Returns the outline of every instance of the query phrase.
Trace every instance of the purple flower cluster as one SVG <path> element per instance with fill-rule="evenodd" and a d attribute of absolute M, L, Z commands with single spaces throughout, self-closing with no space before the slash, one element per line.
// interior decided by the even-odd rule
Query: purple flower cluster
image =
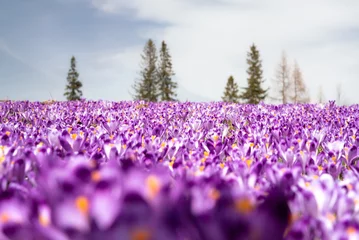
<path fill-rule="evenodd" d="M 166 103 L 86 101 L 72 102 L 0 102 L 0 239 L 54 240 L 117 239 L 143 240 L 186 239 L 194 240 L 249 239 L 359 239 L 359 132 L 359 106 L 339 107 L 332 103 L 325 105 L 239 105 L 219 102 L 209 103 Z"/>

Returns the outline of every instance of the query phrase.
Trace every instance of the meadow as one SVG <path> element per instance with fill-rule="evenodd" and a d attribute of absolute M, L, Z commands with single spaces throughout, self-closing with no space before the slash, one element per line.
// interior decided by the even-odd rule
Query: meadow
<path fill-rule="evenodd" d="M 5 101 L 0 104 L 0 239 L 54 240 L 117 239 L 143 240 L 186 239 L 192 240 L 251 239 L 359 239 L 359 171 L 358 160 L 359 132 L 359 105 L 337 106 L 333 101 L 323 105 L 316 104 L 252 105 L 217 102 L 208 103 L 174 102 L 151 103 L 140 101 L 116 102 L 84 101 L 54 102 Z"/>

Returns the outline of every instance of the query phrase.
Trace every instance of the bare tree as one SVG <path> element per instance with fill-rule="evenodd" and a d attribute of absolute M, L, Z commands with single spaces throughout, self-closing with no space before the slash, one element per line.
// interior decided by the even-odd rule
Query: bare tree
<path fill-rule="evenodd" d="M 337 104 L 341 104 L 341 100 L 342 90 L 340 82 L 339 85 L 338 83 L 336 88 L 337 94 L 337 99 L 336 97 Z"/>
<path fill-rule="evenodd" d="M 294 66 L 291 78 L 291 84 L 293 88 L 293 96 L 291 96 L 291 100 L 295 103 L 308 103 L 310 100 L 305 83 L 303 79 L 303 76 L 298 64 L 296 60 L 294 63 Z"/>
<path fill-rule="evenodd" d="M 323 92 L 322 85 L 320 85 L 318 95 L 318 99 L 319 103 L 324 103 L 325 99 L 324 101 L 324 96 Z"/>
<path fill-rule="evenodd" d="M 291 85 L 290 78 L 290 68 L 288 64 L 286 53 L 283 50 L 280 62 L 278 65 L 275 77 L 274 81 L 273 79 L 274 86 L 273 88 L 275 92 L 273 93 L 274 95 L 271 99 L 282 102 L 284 104 L 288 103 L 290 99 L 290 89 Z"/>

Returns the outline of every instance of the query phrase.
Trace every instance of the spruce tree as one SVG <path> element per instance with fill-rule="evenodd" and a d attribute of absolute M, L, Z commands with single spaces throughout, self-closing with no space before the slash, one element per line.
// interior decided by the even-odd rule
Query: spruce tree
<path fill-rule="evenodd" d="M 158 90 L 158 82 L 157 78 L 158 76 L 156 64 L 157 60 L 156 49 L 155 44 L 152 39 L 149 39 L 146 44 L 144 48 L 143 53 L 141 56 L 142 60 L 141 65 L 142 69 L 140 72 L 140 79 L 132 86 L 135 92 L 133 95 L 134 100 L 141 100 L 153 102 L 157 102 Z"/>
<path fill-rule="evenodd" d="M 164 40 L 162 43 L 160 50 L 159 57 L 158 72 L 158 76 L 157 81 L 159 92 L 158 96 L 161 101 L 176 101 L 177 94 L 176 94 L 175 90 L 177 87 L 177 83 L 173 81 L 172 77 L 175 73 L 173 72 L 171 58 L 167 45 Z"/>
<path fill-rule="evenodd" d="M 233 76 L 230 76 L 227 81 L 226 88 L 225 86 L 224 94 L 222 97 L 222 101 L 226 102 L 230 102 L 237 103 L 239 102 L 239 92 L 238 85 L 234 80 Z"/>
<path fill-rule="evenodd" d="M 252 104 L 257 104 L 261 101 L 265 100 L 266 96 L 267 98 L 267 93 L 269 89 L 264 90 L 262 86 L 262 85 L 264 81 L 262 77 L 263 72 L 259 52 L 254 44 L 250 47 L 250 50 L 247 55 L 247 64 L 249 65 L 247 70 L 247 74 L 249 75 L 247 79 L 248 87 L 242 89 L 245 91 L 241 94 L 240 98 L 244 100 L 245 103 Z"/>
<path fill-rule="evenodd" d="M 80 90 L 82 86 L 82 85 L 81 81 L 78 80 L 79 76 L 79 74 L 76 69 L 76 60 L 74 56 L 72 56 L 71 60 L 71 64 L 70 68 L 68 72 L 67 81 L 68 84 L 66 86 L 64 96 L 66 96 L 67 100 L 72 101 L 76 100 L 80 100 L 82 96 L 82 91 Z"/>

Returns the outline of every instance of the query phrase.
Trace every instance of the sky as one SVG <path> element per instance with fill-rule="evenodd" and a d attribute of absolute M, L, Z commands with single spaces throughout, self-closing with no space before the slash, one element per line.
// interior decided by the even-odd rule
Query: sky
<path fill-rule="evenodd" d="M 261 54 L 265 87 L 271 87 L 282 52 L 285 51 L 291 65 L 297 60 L 313 102 L 317 102 L 319 89 L 322 88 L 325 100 L 336 100 L 338 84 L 341 88 L 342 103 L 350 104 L 359 103 L 359 0 L 303 0 L 299 1 L 277 0 L 89 0 L 0 0 L 0 99 L 41 101 L 50 99 L 65 100 L 63 95 L 70 63 L 71 56 L 76 56 L 77 67 L 83 86 L 84 98 L 94 100 L 131 100 L 132 85 L 139 76 L 141 57 L 144 46 L 149 38 L 154 40 L 158 49 L 163 40 L 167 43 L 172 59 L 173 68 L 176 74 L 174 79 L 178 84 L 178 98 L 183 101 L 220 101 L 228 77 L 232 75 L 240 87 L 247 87 L 247 53 L 252 43 L 257 46 Z"/>

